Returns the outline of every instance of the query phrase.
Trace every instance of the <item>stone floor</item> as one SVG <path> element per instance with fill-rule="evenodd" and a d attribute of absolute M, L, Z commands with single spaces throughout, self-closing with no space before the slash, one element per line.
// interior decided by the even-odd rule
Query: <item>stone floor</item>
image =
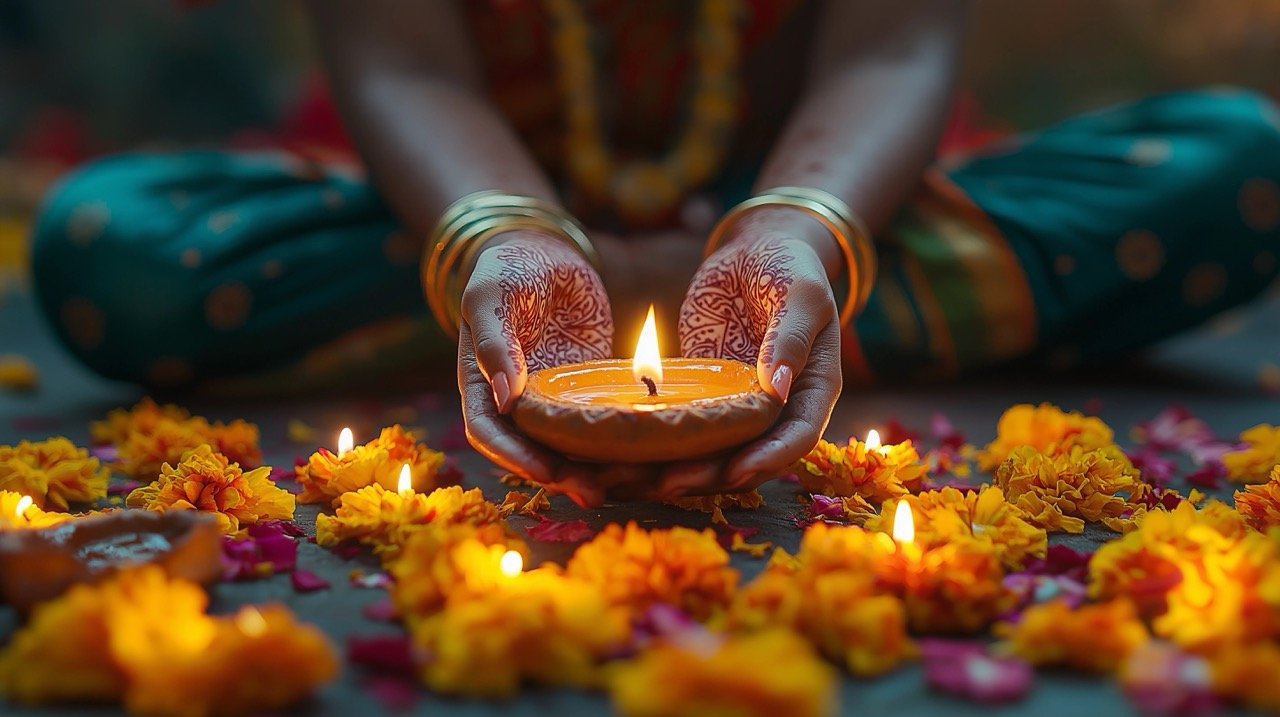
<path fill-rule="evenodd" d="M 1260 422 L 1280 420 L 1280 398 L 1259 381 L 1260 369 L 1280 372 L 1280 299 L 1275 298 L 1163 345 L 1136 362 L 1069 376 L 1000 374 L 949 385 L 904 385 L 846 393 L 830 425 L 829 437 L 842 438 L 896 417 L 907 425 L 924 427 L 935 410 L 945 413 L 974 443 L 989 440 L 1000 412 L 1012 403 L 1051 401 L 1069 408 L 1095 407 L 1122 438 L 1134 422 L 1147 419 L 1171 403 L 1184 403 L 1225 437 Z M 43 385 L 35 394 L 0 394 L 0 443 L 59 434 L 85 442 L 89 421 L 140 396 L 135 388 L 107 383 L 85 372 L 58 348 L 21 290 L 0 295 L 0 353 L 21 353 L 39 364 Z M 296 417 L 315 427 L 326 444 L 345 423 L 370 430 L 393 419 L 424 427 L 432 444 L 457 427 L 456 394 L 444 386 L 437 394 L 315 397 L 284 402 L 222 403 L 205 398 L 181 399 L 192 410 L 216 418 L 242 417 L 260 423 L 267 463 L 288 462 L 312 448 L 288 442 L 285 425 Z M 928 693 L 918 668 L 910 666 L 877 681 L 844 681 L 842 703 L 845 714 L 1073 715 L 1129 714 L 1129 709 L 1113 683 L 1063 674 L 1039 674 L 1035 691 L 1021 704 L 1000 708 L 972 705 Z M 364 619 L 360 608 L 379 599 L 382 592 L 352 588 L 345 577 L 352 567 L 374 567 L 372 561 L 346 561 L 305 542 L 299 551 L 299 565 L 329 578 L 332 590 L 295 595 L 285 575 L 261 582 L 222 585 L 214 596 L 215 611 L 230 611 L 241 603 L 277 600 L 289 604 L 302 619 L 318 623 L 340 647 L 349 634 L 373 634 L 395 628 Z M 510 703 L 460 702 L 422 694 L 411 715 L 607 715 L 608 701 L 599 695 L 532 689 Z M 658 506 L 614 505 L 584 512 L 559 499 L 553 502 L 552 518 L 584 518 L 594 526 L 635 519 L 647 526 L 708 525 L 706 516 Z M 763 489 L 769 504 L 759 511 L 729 516 L 734 524 L 761 527 L 761 537 L 793 550 L 800 536 L 791 519 L 796 509 L 789 488 L 774 484 Z M 361 686 L 359 671 L 351 667 L 298 714 L 317 715 L 380 714 L 382 709 Z M 493 499 L 504 495 L 494 468 L 468 449 L 453 451 L 469 485 L 479 486 Z M 0 703 L 0 714 L 17 717 L 30 715 L 115 714 L 114 710 L 26 709 Z M 535 544 L 535 559 L 564 560 L 572 545 Z M 735 553 L 734 562 L 749 579 L 764 563 Z M 12 631 L 16 620 L 10 610 L 0 608 L 0 642 Z M 302 508 L 299 522 L 313 529 L 314 508 Z"/>

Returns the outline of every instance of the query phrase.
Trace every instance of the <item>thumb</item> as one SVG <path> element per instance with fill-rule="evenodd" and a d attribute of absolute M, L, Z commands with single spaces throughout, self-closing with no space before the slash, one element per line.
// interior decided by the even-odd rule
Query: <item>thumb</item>
<path fill-rule="evenodd" d="M 762 387 L 781 401 L 786 402 L 797 373 L 805 367 L 817 336 L 835 315 L 835 304 L 830 292 L 793 286 L 789 294 L 773 313 L 758 354 L 757 366 L 758 378 Z"/>
<path fill-rule="evenodd" d="M 492 389 L 495 403 L 500 413 L 509 413 L 515 401 L 523 392 L 527 379 L 527 363 L 519 340 L 509 320 L 503 317 L 501 288 L 483 280 L 471 282 L 463 293 L 462 314 L 473 338 L 477 365 Z"/>

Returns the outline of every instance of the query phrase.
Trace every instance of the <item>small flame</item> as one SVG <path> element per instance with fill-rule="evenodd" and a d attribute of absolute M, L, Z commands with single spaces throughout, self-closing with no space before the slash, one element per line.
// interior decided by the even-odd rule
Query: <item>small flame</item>
<path fill-rule="evenodd" d="M 915 537 L 915 531 L 913 513 L 909 503 L 905 500 L 900 500 L 897 505 L 894 520 L 892 534 L 895 542 L 902 546 L 913 545 Z"/>
<path fill-rule="evenodd" d="M 876 429 L 872 429 L 868 431 L 867 436 L 864 442 L 865 446 L 868 451 L 875 450 L 879 450 L 882 446 L 882 441 L 880 435 Z"/>
<path fill-rule="evenodd" d="M 523 558 L 521 554 L 514 550 L 508 550 L 501 557 L 499 566 L 502 573 L 508 577 L 514 577 L 522 572 L 523 568 Z"/>
<path fill-rule="evenodd" d="M 344 427 L 339 434 L 337 446 L 337 454 L 339 459 L 354 448 L 354 438 L 352 430 L 348 427 Z"/>
<path fill-rule="evenodd" d="M 406 496 L 413 493 L 412 478 L 411 470 L 409 464 L 404 464 L 400 472 L 398 480 L 398 493 L 402 496 Z"/>
<path fill-rule="evenodd" d="M 265 633 L 267 628 L 267 624 L 261 613 L 253 606 L 247 605 L 238 612 L 235 618 L 235 623 L 240 630 L 249 637 L 258 637 Z"/>
<path fill-rule="evenodd" d="M 17 503 L 15 509 L 15 519 L 21 520 L 24 516 L 27 510 L 33 505 L 34 501 L 31 496 L 22 496 Z"/>
<path fill-rule="evenodd" d="M 654 308 L 651 304 L 637 344 L 633 365 L 633 377 L 639 383 L 645 378 L 652 380 L 659 387 L 663 379 L 663 372 L 657 334 Z"/>

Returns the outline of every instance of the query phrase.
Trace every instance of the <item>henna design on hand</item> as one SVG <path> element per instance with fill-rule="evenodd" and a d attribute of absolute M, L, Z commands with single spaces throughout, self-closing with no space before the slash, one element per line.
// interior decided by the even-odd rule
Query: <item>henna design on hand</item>
<path fill-rule="evenodd" d="M 784 305 L 788 290 L 794 278 L 791 269 L 795 258 L 781 242 L 769 240 L 734 245 L 712 256 L 697 273 L 682 306 L 679 323 L 682 353 L 686 356 L 731 358 L 754 363 L 767 336 L 775 334 L 786 310 Z"/>
<path fill-rule="evenodd" d="M 510 352 L 518 368 L 521 349 L 530 371 L 557 365 L 607 357 L 612 351 L 613 324 L 607 295 L 600 277 L 579 255 L 568 248 L 557 244 L 538 245 L 511 244 L 499 247 L 494 255 L 502 265 L 497 278 L 502 300 L 496 313 L 501 321 Z"/>

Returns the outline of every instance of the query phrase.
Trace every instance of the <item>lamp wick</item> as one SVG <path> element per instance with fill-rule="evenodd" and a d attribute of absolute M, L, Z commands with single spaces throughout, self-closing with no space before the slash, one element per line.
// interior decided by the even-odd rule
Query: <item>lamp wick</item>
<path fill-rule="evenodd" d="M 641 380 L 647 387 L 649 396 L 654 397 L 658 395 L 658 391 L 657 386 L 654 380 L 646 376 L 642 376 Z"/>

